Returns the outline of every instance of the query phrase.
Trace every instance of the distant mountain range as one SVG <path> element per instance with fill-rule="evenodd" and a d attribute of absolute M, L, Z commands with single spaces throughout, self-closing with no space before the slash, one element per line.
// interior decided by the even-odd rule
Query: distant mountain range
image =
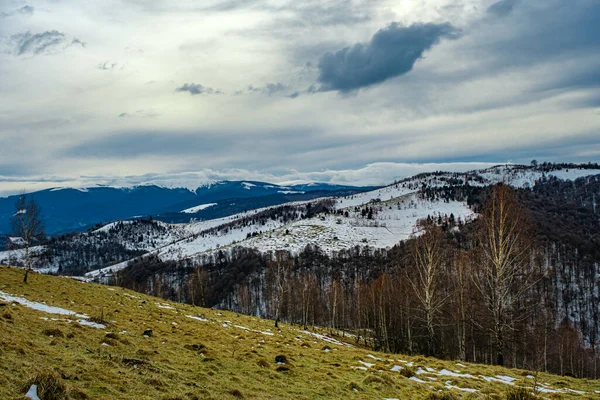
<path fill-rule="evenodd" d="M 98 224 L 124 219 L 131 219 L 151 216 L 167 222 L 185 222 L 223 217 L 250 209 L 275 205 L 298 200 L 307 200 L 319 197 L 345 195 L 374 189 L 374 187 L 360 187 L 314 183 L 287 186 L 255 181 L 219 181 L 199 187 L 195 190 L 149 185 L 144 185 L 127 188 L 109 187 L 73 188 L 55 188 L 35 192 L 30 195 L 41 208 L 45 223 L 46 233 L 52 235 L 85 230 Z M 15 201 L 19 195 L 0 198 L 0 235 L 6 235 L 11 233 L 10 218 L 14 214 Z"/>

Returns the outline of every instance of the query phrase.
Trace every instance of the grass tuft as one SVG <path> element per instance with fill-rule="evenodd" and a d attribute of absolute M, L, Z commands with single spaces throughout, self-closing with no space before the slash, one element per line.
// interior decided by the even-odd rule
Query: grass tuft
<path fill-rule="evenodd" d="M 270 367 L 270 365 L 268 361 L 263 358 L 262 358 L 257 361 L 257 365 L 262 368 L 266 368 Z"/>
<path fill-rule="evenodd" d="M 537 400 L 540 398 L 526 388 L 519 387 L 515 387 L 507 390 L 504 396 L 506 400 Z"/>
<path fill-rule="evenodd" d="M 25 393 L 33 384 L 37 385 L 37 393 L 41 400 L 66 400 L 69 398 L 67 388 L 58 374 L 50 371 L 43 371 L 30 378 L 26 384 L 24 389 Z"/>
<path fill-rule="evenodd" d="M 363 384 L 367 385 L 378 384 L 384 384 L 384 380 L 379 377 L 375 375 L 370 375 L 363 380 Z"/>
<path fill-rule="evenodd" d="M 50 337 L 64 337 L 64 336 L 63 332 L 59 329 L 53 328 L 55 329 L 45 329 L 42 331 L 42 335 L 43 334 Z"/>
<path fill-rule="evenodd" d="M 458 397 L 454 394 L 450 392 L 446 392 L 438 393 L 440 392 L 435 392 L 427 395 L 424 400 L 459 400 L 459 397 Z"/>

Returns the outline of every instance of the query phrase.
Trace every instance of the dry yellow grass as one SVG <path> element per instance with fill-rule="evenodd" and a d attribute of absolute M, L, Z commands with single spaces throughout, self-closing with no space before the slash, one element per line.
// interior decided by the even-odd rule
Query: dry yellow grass
<path fill-rule="evenodd" d="M 123 289 L 85 283 L 66 278 L 33 274 L 28 284 L 22 284 L 22 271 L 0 266 L 0 292 L 110 320 L 105 330 L 67 321 L 65 316 L 47 314 L 18 304 L 0 304 L 0 399 L 22 399 L 31 383 L 50 382 L 59 398 L 84 399 L 307 399 L 323 398 L 342 399 L 435 399 L 444 394 L 460 398 L 504 398 L 508 385 L 498 381 L 488 382 L 479 376 L 507 375 L 518 378 L 517 385 L 531 387 L 534 381 L 526 376 L 531 372 L 471 364 L 457 366 L 455 362 L 393 354 L 377 353 L 366 349 L 329 343 L 300 331 L 300 327 L 283 324 L 275 331 L 272 321 L 169 302 Z M 545 398 L 600 398 L 600 382 L 540 374 L 537 379 L 556 389 L 572 389 L 586 393 L 544 393 Z M 415 382 L 390 368 L 395 365 L 406 365 L 398 360 L 412 362 L 415 368 L 436 368 L 435 373 L 417 375 L 427 383 Z M 473 375 L 473 378 L 437 375 L 443 369 Z M 447 385 L 476 389 L 474 393 L 460 391 Z M 286 364 L 276 364 L 275 357 L 285 355 Z M 201 315 L 208 321 L 202 321 L 187 317 Z M 152 329 L 152 337 L 143 336 L 146 329 Z M 358 361 L 374 364 L 368 367 Z"/>

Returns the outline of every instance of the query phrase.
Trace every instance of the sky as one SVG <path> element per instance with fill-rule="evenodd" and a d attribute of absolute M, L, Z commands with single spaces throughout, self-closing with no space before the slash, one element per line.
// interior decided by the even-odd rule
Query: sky
<path fill-rule="evenodd" d="M 532 159 L 551 161 L 598 162 L 600 153 L 600 0 L 331 0 L 327 1 L 243 0 L 117 0 L 95 1 L 57 0 L 0 0 L 0 195 L 54 186 L 130 183 L 186 177 L 213 179 L 249 179 L 282 182 L 310 180 L 350 184 L 382 184 L 410 173 L 431 169 L 461 170 L 504 162 L 528 163 Z"/>

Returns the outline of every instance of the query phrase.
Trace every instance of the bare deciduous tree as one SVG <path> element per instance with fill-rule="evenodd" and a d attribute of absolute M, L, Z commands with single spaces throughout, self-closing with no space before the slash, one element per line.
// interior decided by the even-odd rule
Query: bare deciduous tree
<path fill-rule="evenodd" d="M 514 306 L 531 285 L 531 277 L 529 273 L 529 252 L 531 244 L 531 237 L 528 232 L 530 226 L 526 213 L 513 190 L 505 185 L 498 185 L 493 189 L 490 197 L 484 207 L 479 228 L 479 237 L 482 256 L 482 263 L 474 274 L 474 282 L 486 302 L 487 309 L 492 319 L 492 332 L 495 345 L 495 362 L 499 365 L 504 365 L 504 335 L 511 322 L 510 316 Z"/>
<path fill-rule="evenodd" d="M 414 246 L 411 252 L 415 269 L 408 274 L 408 279 L 412 287 L 423 312 L 427 330 L 427 349 L 428 355 L 434 354 L 435 330 L 435 319 L 446 299 L 438 290 L 441 278 L 443 257 L 444 253 L 443 244 L 444 238 L 440 227 L 430 222 L 424 222 L 419 225 L 423 230 L 423 234 L 414 240 Z"/>
<path fill-rule="evenodd" d="M 277 251 L 275 254 L 275 259 L 268 263 L 268 273 L 272 286 L 271 298 L 272 302 L 272 308 L 275 314 L 275 327 L 277 327 L 280 319 L 285 296 L 288 290 L 288 282 L 291 269 L 293 263 L 286 251 Z"/>
<path fill-rule="evenodd" d="M 34 200 L 24 193 L 20 194 L 15 203 L 15 213 L 11 218 L 13 234 L 22 240 L 22 245 L 24 248 L 24 254 L 25 270 L 24 281 L 26 284 L 31 268 L 31 264 L 30 249 L 34 243 L 43 239 L 44 231 L 43 219 L 41 215 L 41 210 Z"/>

